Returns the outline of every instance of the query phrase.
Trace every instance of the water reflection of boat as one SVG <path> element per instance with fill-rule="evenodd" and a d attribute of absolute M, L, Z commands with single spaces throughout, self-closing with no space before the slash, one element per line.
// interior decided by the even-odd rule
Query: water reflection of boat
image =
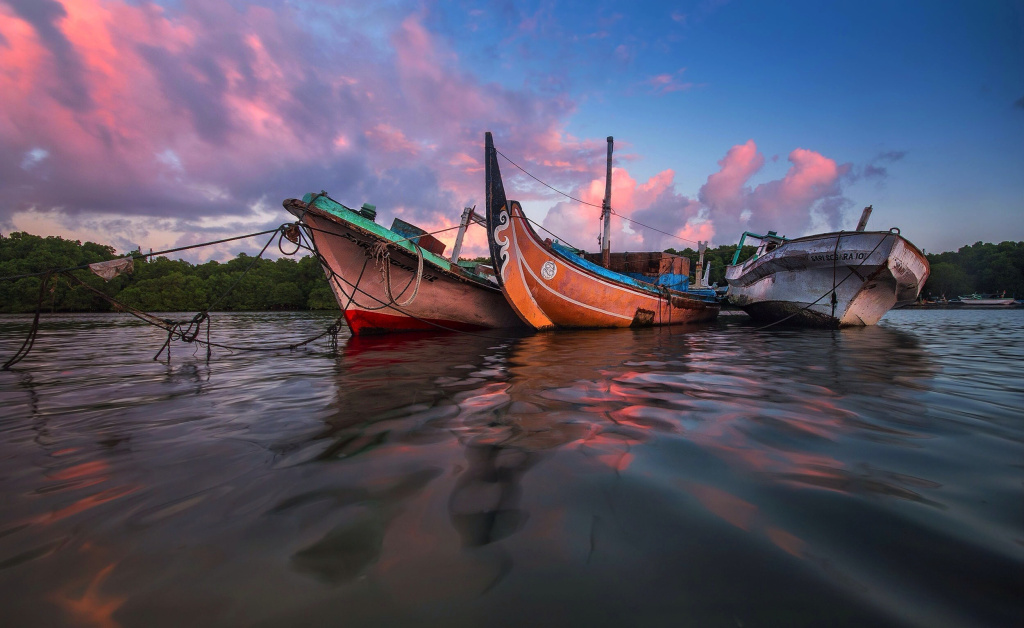
<path fill-rule="evenodd" d="M 662 253 L 642 254 L 643 270 L 653 272 L 629 275 L 613 270 L 608 244 L 611 180 L 611 138 L 609 138 L 609 160 L 604 211 L 605 232 L 602 242 L 602 266 L 595 263 L 575 249 L 550 240 L 542 240 L 533 229 L 518 202 L 506 199 L 492 137 L 489 131 L 486 135 L 486 186 L 488 235 L 491 253 L 498 281 L 509 303 L 524 322 L 537 329 L 566 328 L 643 327 L 711 321 L 718 315 L 720 306 L 713 290 L 688 290 L 684 287 L 689 270 L 688 260 Z M 663 278 L 667 275 L 673 276 L 673 282 L 683 290 L 669 288 Z"/>
<path fill-rule="evenodd" d="M 298 218 L 321 256 L 332 290 L 354 335 L 403 331 L 472 330 L 522 326 L 493 281 L 493 273 L 475 263 L 458 263 L 459 243 L 466 227 L 473 222 L 471 211 L 464 212 L 460 234 L 451 261 L 443 258 L 444 245 L 418 228 L 397 219 L 390 230 L 375 223 L 375 209 L 366 205 L 360 210 L 352 210 L 323 193 L 283 201 L 284 207 Z"/>
<path fill-rule="evenodd" d="M 929 274 L 929 264 L 923 254 L 895 230 L 884 232 L 863 232 L 863 217 L 857 231 L 820 234 L 791 239 L 769 232 L 766 236 L 745 232 L 741 238 L 733 263 L 726 270 L 729 303 L 740 307 L 757 320 L 773 322 L 785 320 L 790 323 L 824 327 L 874 325 L 890 309 L 914 303 Z M 754 255 L 741 264 L 738 258 L 746 238 L 758 239 L 759 245 Z"/>
<path fill-rule="evenodd" d="M 713 546 L 727 526 L 740 532 L 734 541 L 756 555 L 769 547 L 812 564 L 831 548 L 804 528 L 778 515 L 779 496 L 796 494 L 816 505 L 849 494 L 854 502 L 866 495 L 926 503 L 931 489 L 887 466 L 865 466 L 858 457 L 872 442 L 915 447 L 927 418 L 916 392 L 936 369 L 914 335 L 882 326 L 836 331 L 755 331 L 747 326 L 725 323 L 729 327 L 678 334 L 676 328 L 585 330 L 499 341 L 467 335 L 397 335 L 350 339 L 338 359 L 334 390 L 323 411 L 323 430 L 284 453 L 275 464 L 302 467 L 302 488 L 272 508 L 298 528 L 318 531 L 295 546 L 291 563 L 297 571 L 333 583 L 352 583 L 351 603 L 367 609 L 359 582 L 369 582 L 389 600 L 388 618 L 427 599 L 475 600 L 484 592 L 504 592 L 553 572 L 560 578 L 583 563 L 610 583 L 625 579 L 643 590 L 659 585 L 649 566 L 670 570 L 678 555 L 698 556 L 700 569 L 716 564 L 721 554 L 705 555 L 688 549 Z M 640 555 L 644 560 L 622 562 L 622 555 Z M 752 489 L 741 478 L 757 478 Z M 849 571 L 844 563 L 828 571 Z"/>

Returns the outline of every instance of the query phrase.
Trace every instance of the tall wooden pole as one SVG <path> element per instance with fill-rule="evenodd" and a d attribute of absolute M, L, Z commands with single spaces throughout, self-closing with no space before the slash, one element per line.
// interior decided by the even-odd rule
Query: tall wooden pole
<path fill-rule="evenodd" d="M 462 249 L 464 237 L 469 223 L 470 223 L 475 208 L 475 204 L 473 208 L 465 207 L 461 217 L 459 228 L 450 260 L 453 264 L 458 264 L 458 259 Z"/>
<path fill-rule="evenodd" d="M 872 212 L 873 206 L 868 206 L 863 209 L 862 215 L 856 228 L 856 231 L 860 232 L 865 230 L 867 222 Z"/>
<path fill-rule="evenodd" d="M 602 265 L 606 268 L 610 268 L 610 223 L 611 205 L 610 205 L 612 181 L 612 166 L 613 136 L 607 136 L 607 158 L 606 189 L 602 207 L 603 232 L 602 243 Z"/>
<path fill-rule="evenodd" d="M 703 277 L 704 261 L 704 257 L 708 242 L 706 241 L 698 241 L 698 258 L 696 266 L 695 279 L 694 285 L 698 288 L 704 287 L 702 279 Z"/>

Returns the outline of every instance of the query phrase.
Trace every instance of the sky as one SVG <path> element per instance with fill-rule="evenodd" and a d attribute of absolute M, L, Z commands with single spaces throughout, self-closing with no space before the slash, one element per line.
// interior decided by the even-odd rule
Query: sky
<path fill-rule="evenodd" d="M 475 2 L 276 0 L 0 0 L 0 234 L 17 231 L 113 245 L 120 253 L 174 248 L 270 229 L 291 220 L 281 201 L 323 190 L 350 207 L 373 203 L 385 227 L 397 216 L 432 232 L 456 226 L 464 206 L 484 207 L 483 137 L 491 130 L 498 151 L 549 188 L 500 159 L 506 191 L 537 222 L 572 246 L 596 250 L 600 205 L 605 189 L 606 136 L 614 136 L 611 249 L 632 251 L 734 244 L 744 230 L 794 236 L 855 227 L 863 206 L 874 206 L 869 229 L 897 227 L 914 244 L 934 254 L 977 242 L 1024 241 L 1024 3 L 1019 0 L 824 1 L 700 0 L 675 2 L 517 1 Z M 258 252 L 265 240 L 251 238 L 174 255 L 195 262 Z M 463 255 L 486 255 L 486 233 L 472 228 Z M 455 231 L 437 234 L 451 246 Z"/>

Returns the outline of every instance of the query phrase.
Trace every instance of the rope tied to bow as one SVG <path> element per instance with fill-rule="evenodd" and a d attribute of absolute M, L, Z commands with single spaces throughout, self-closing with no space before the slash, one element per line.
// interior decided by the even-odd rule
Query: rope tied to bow
<path fill-rule="evenodd" d="M 303 248 L 300 229 L 297 223 L 287 223 L 273 230 L 180 248 L 196 248 L 256 235 L 273 234 L 256 257 L 225 292 L 208 306 L 187 321 L 177 321 L 159 317 L 119 301 L 73 274 L 73 270 L 81 270 L 89 265 L 47 271 L 38 275 L 42 275 L 35 316 L 23 344 L 14 355 L 1 366 L 0 370 L 8 370 L 27 356 L 35 343 L 43 301 L 47 292 L 53 290 L 56 281 L 60 279 L 89 291 L 112 305 L 115 311 L 125 312 L 146 323 L 167 332 L 166 340 L 152 360 L 158 360 L 166 350 L 168 363 L 171 358 L 171 345 L 174 340 L 206 348 L 206 358 L 210 359 L 214 347 L 231 351 L 276 351 L 297 349 L 327 336 L 332 351 L 336 351 L 342 320 L 341 315 L 324 331 L 317 335 L 300 341 L 282 345 L 248 346 L 237 346 L 210 341 L 210 311 L 229 294 L 238 287 L 243 277 L 250 272 L 276 238 L 279 249 L 286 255 L 293 255 Z M 282 242 L 286 239 L 297 245 L 294 251 L 285 251 Z M 205 327 L 205 340 L 200 337 Z M 317 255 L 318 259 L 323 263 L 323 256 Z"/>
<path fill-rule="evenodd" d="M 424 256 L 421 248 L 417 242 L 411 242 L 415 246 L 417 257 L 417 269 L 415 275 L 396 298 L 393 294 L 391 275 L 390 242 L 377 242 L 369 252 L 379 266 L 385 293 L 391 304 L 401 307 L 410 305 L 416 298 L 422 281 L 424 265 Z M 412 285 L 415 284 L 411 296 L 403 302 L 398 302 L 397 299 L 403 297 Z"/>

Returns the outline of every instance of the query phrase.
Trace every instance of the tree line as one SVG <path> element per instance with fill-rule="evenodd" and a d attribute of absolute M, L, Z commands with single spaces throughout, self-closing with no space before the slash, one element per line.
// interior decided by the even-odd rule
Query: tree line
<path fill-rule="evenodd" d="M 989 294 L 1001 294 L 1005 291 L 1006 296 L 1024 297 L 1024 242 L 1005 241 L 998 244 L 977 242 L 972 245 L 962 247 L 955 252 L 927 254 L 931 269 L 931 274 L 921 294 L 929 298 L 952 298 L 956 296 L 976 293 Z"/>
<path fill-rule="evenodd" d="M 226 263 L 214 261 L 198 264 L 161 257 L 135 257 L 133 271 L 106 281 L 87 269 L 70 271 L 76 278 L 114 300 L 147 312 L 215 310 L 219 311 L 272 310 L 337 310 L 338 306 L 321 267 L 313 257 L 268 259 L 241 254 Z M 0 234 L 0 313 L 34 312 L 40 299 L 41 276 L 10 278 L 111 260 L 118 257 L 113 246 L 70 240 L 55 236 L 43 237 L 15 231 L 7 237 Z M 58 275 L 48 281 L 42 296 L 43 312 L 106 312 L 116 309 L 110 302 L 74 281 Z"/>
<path fill-rule="evenodd" d="M 311 256 L 270 260 L 242 254 L 226 262 L 211 261 L 199 264 L 159 257 L 136 257 L 133 272 L 120 275 L 107 282 L 86 269 L 71 271 L 74 276 L 92 288 L 121 303 L 149 312 L 216 310 L 220 311 L 305 310 L 335 310 L 339 308 L 320 265 Z M 33 313 L 39 302 L 43 277 L 28 275 L 111 260 L 118 257 L 113 246 L 15 232 L 7 236 L 0 234 L 0 313 Z M 978 242 L 953 252 L 926 255 L 931 265 L 931 275 L 921 292 L 924 297 L 936 298 L 975 293 L 1003 293 L 1019 297 L 1024 295 L 1024 241 L 995 244 Z M 44 312 L 106 312 L 115 309 L 109 301 L 75 282 L 59 276 L 57 280 L 50 279 L 42 295 Z M 725 267 L 734 257 L 737 245 L 725 245 L 705 251 L 705 265 L 710 264 L 709 282 L 724 286 Z M 688 257 L 694 270 L 698 253 L 689 247 L 680 251 L 669 248 L 666 252 Z M 746 245 L 740 256 L 741 261 L 753 254 L 755 247 Z"/>

